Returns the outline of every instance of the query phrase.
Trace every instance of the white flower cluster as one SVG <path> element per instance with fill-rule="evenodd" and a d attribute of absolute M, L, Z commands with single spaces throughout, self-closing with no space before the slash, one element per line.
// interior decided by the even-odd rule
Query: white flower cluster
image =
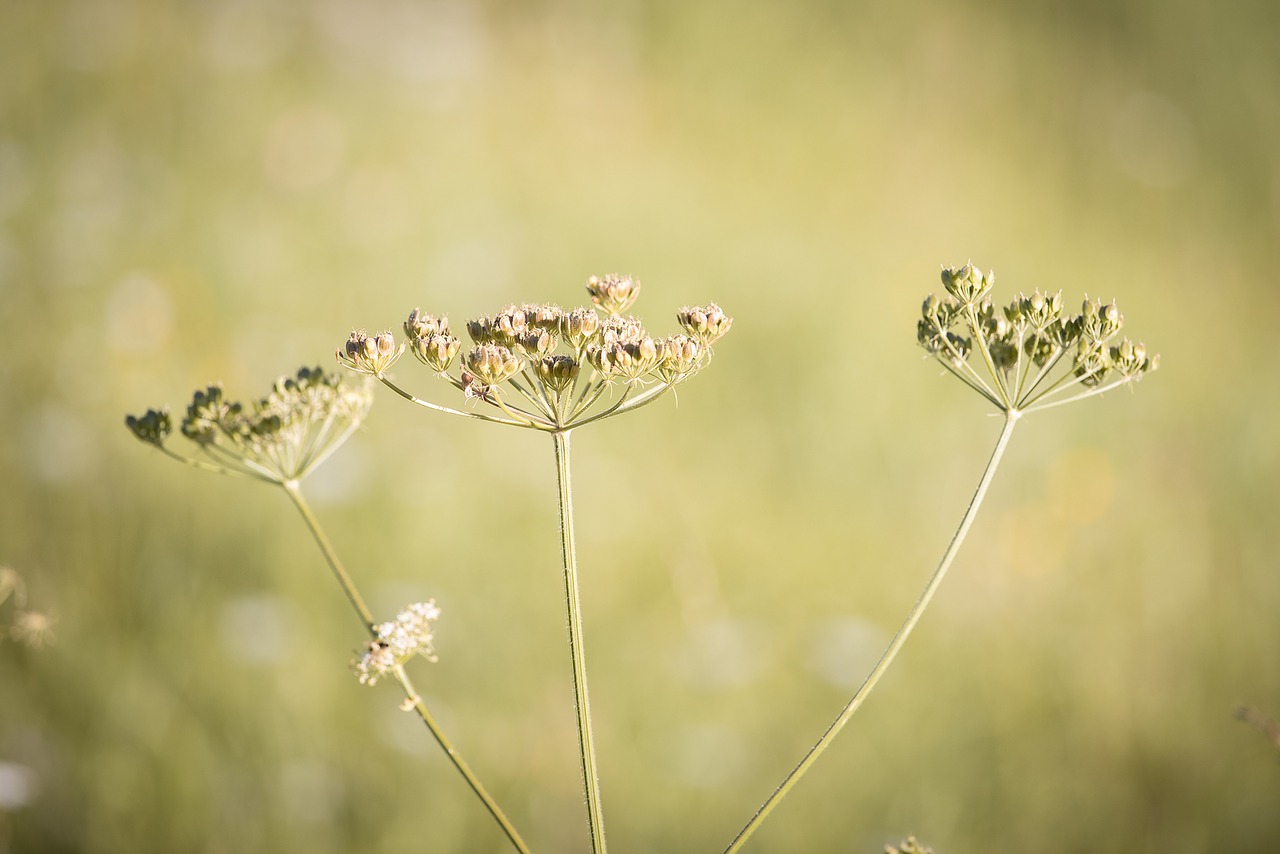
<path fill-rule="evenodd" d="M 436 660 L 432 643 L 433 637 L 431 623 L 440 616 L 440 610 L 435 604 L 433 599 L 423 603 L 415 603 L 408 606 L 397 615 L 394 621 L 383 623 L 375 626 L 376 638 L 370 641 L 361 657 L 354 665 L 361 684 L 373 685 L 389 672 L 393 671 L 416 655 L 421 655 L 431 661 Z"/>

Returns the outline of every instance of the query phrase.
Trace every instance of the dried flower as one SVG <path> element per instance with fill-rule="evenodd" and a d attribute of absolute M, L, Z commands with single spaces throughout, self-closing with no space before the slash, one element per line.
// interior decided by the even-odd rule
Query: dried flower
<path fill-rule="evenodd" d="M 359 659 L 353 664 L 361 684 L 374 685 L 380 678 L 402 666 L 413 657 L 421 655 L 431 661 L 435 661 L 431 623 L 439 618 L 441 612 L 432 599 L 424 603 L 413 603 L 397 614 L 396 619 L 373 627 L 375 638 L 369 642 Z"/>
<path fill-rule="evenodd" d="M 481 385 L 490 386 L 500 384 L 520 371 L 522 366 L 521 360 L 508 348 L 497 344 L 485 344 L 477 347 L 466 354 L 465 360 L 468 370 Z"/>
<path fill-rule="evenodd" d="M 602 277 L 590 276 L 586 286 L 594 304 L 602 310 L 612 315 L 620 314 L 632 306 L 639 295 L 641 285 L 639 281 L 627 276 L 611 274 Z"/>
<path fill-rule="evenodd" d="M 460 346 L 459 340 L 450 332 L 447 318 L 423 314 L 420 309 L 415 308 L 410 314 L 404 325 L 408 347 L 420 361 L 438 373 L 442 373 L 448 370 Z"/>
<path fill-rule="evenodd" d="M 408 346 L 416 357 L 462 393 L 465 400 L 487 402 L 499 411 L 460 410 L 426 401 L 402 389 L 381 373 L 398 353 L 390 339 L 355 332 L 339 358 L 351 368 L 373 374 L 403 397 L 425 407 L 465 417 L 554 432 L 627 412 L 650 401 L 693 376 L 710 362 L 711 345 L 728 331 L 733 321 L 715 304 L 681 310 L 677 315 L 685 333 L 664 338 L 651 336 L 638 318 L 623 313 L 639 295 L 640 283 L 629 276 L 609 275 L 588 279 L 588 290 L 597 309 L 578 307 L 567 311 L 552 303 L 509 304 L 493 315 L 483 315 L 466 322 L 467 332 L 476 345 L 464 353 L 454 374 L 448 371 L 458 347 L 445 318 L 414 309 L 404 326 Z"/>
<path fill-rule="evenodd" d="M 343 348 L 336 351 L 336 357 L 341 364 L 358 372 L 380 376 L 393 365 L 403 352 L 404 345 L 396 346 L 393 335 L 389 330 L 372 336 L 364 330 L 357 330 L 352 332 Z"/>
<path fill-rule="evenodd" d="M 721 308 L 713 302 L 705 306 L 683 307 L 677 314 L 678 321 L 688 334 L 696 338 L 704 345 L 711 344 L 728 332 L 733 319 L 725 314 Z"/>
<path fill-rule="evenodd" d="M 600 327 L 600 317 L 594 310 L 583 308 L 576 308 L 570 312 L 562 314 L 560 321 L 560 331 L 565 340 L 575 351 L 581 352 L 589 342 L 593 339 Z"/>

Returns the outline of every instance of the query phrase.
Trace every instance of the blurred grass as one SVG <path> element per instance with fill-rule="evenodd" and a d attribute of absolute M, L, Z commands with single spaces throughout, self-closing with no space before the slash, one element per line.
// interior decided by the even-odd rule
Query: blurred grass
<path fill-rule="evenodd" d="M 679 304 L 716 299 L 738 318 L 713 367 L 669 404 L 579 434 L 575 463 L 591 672 L 610 836 L 616 851 L 718 851 L 835 713 L 911 602 L 957 521 L 997 429 L 975 399 L 920 360 L 912 325 L 939 263 L 993 265 L 1004 293 L 1036 287 L 1118 297 L 1134 333 L 1164 354 L 1164 369 L 1134 391 L 1028 420 L 943 594 L 876 697 L 754 841 L 752 851 L 873 851 L 912 832 L 941 851 L 1269 851 L 1280 847 L 1279 773 L 1272 747 L 1230 715 L 1241 701 L 1280 715 L 1275 319 L 1280 200 L 1279 16 L 1271 4 L 1120 3 L 414 3 L 403 0 L 193 4 L 104 2 L 0 3 L 0 423 L 0 553 L 57 619 L 58 644 L 41 652 L 0 645 L 0 763 L 25 770 L 26 796 L 0 805 L 0 852 L 501 851 L 503 840 L 447 764 L 386 691 L 361 690 L 344 667 L 361 634 L 283 495 L 175 467 L 128 437 L 121 419 L 218 378 L 246 398 L 302 363 L 324 363 L 352 326 L 395 327 L 415 304 L 460 319 L 514 301 L 578 302 L 586 275 L 621 269 L 646 283 L 637 311 L 661 332 Z M 363 432 L 308 484 L 332 537 L 381 614 L 428 595 L 441 602 L 440 661 L 416 677 L 451 734 L 538 851 L 585 850 L 558 566 L 551 445 L 542 438 L 429 417 L 384 394 Z"/>

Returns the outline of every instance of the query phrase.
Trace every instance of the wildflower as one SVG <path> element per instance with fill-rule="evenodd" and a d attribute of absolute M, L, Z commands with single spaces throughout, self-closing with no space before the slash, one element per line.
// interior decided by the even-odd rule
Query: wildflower
<path fill-rule="evenodd" d="M 402 666 L 415 656 L 421 656 L 431 661 L 435 661 L 431 623 L 438 619 L 440 611 L 432 599 L 424 603 L 413 603 L 397 614 L 395 620 L 374 626 L 374 639 L 369 642 L 361 656 L 353 665 L 361 684 L 374 685 L 380 678 Z"/>

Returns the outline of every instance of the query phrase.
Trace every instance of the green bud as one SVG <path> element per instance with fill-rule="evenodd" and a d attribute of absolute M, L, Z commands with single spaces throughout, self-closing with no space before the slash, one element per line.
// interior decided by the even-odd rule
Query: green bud
<path fill-rule="evenodd" d="M 975 303 L 990 291 L 994 281 L 994 273 L 990 272 L 984 276 L 972 263 L 967 263 L 963 268 L 943 268 L 941 278 L 947 292 L 964 304 Z"/>
<path fill-rule="evenodd" d="M 172 432 L 172 424 L 168 409 L 164 408 L 160 410 L 149 409 L 142 417 L 131 415 L 126 416 L 126 426 L 139 440 L 157 447 L 163 447 L 165 442 Z"/>

